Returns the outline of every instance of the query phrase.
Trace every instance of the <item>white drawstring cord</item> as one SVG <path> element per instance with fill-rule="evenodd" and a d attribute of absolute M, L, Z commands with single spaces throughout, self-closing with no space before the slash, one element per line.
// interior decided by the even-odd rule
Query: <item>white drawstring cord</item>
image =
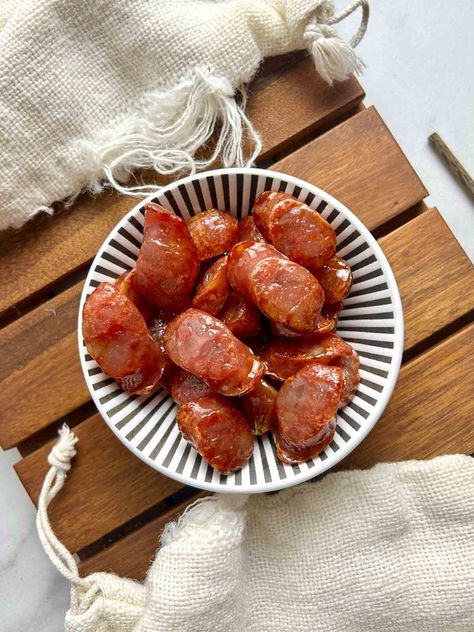
<path fill-rule="evenodd" d="M 36 524 L 39 537 L 47 556 L 60 573 L 72 584 L 71 599 L 71 606 L 73 610 L 77 605 L 77 593 L 76 588 L 80 587 L 86 590 L 89 586 L 89 581 L 80 577 L 76 561 L 73 556 L 55 535 L 50 524 L 47 511 L 49 504 L 63 487 L 69 470 L 71 466 L 71 461 L 76 454 L 75 446 L 78 439 L 65 423 L 59 431 L 59 440 L 53 447 L 48 457 L 48 461 L 51 467 L 46 476 L 39 497 Z"/>

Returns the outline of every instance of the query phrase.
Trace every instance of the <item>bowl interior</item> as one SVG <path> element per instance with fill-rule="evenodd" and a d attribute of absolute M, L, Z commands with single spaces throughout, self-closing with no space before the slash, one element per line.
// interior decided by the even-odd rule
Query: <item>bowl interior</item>
<path fill-rule="evenodd" d="M 403 319 L 398 289 L 388 263 L 376 241 L 358 219 L 340 203 L 322 190 L 287 175 L 260 169 L 224 169 L 188 177 L 164 188 L 135 206 L 111 232 L 94 260 L 84 286 L 79 315 L 79 352 L 86 381 L 92 397 L 107 424 L 126 446 L 140 458 L 159 471 L 186 484 L 214 491 L 246 493 L 270 491 L 296 484 L 319 474 L 333 466 L 356 447 L 378 420 L 389 399 L 398 375 L 403 345 Z M 100 282 L 113 280 L 126 270 L 134 266 L 142 240 L 144 205 L 152 200 L 175 212 L 186 220 L 191 216 L 212 207 L 226 209 L 238 218 L 247 215 L 258 195 L 267 189 L 285 191 L 310 205 L 331 223 L 337 234 L 337 253 L 348 261 L 352 268 L 354 279 L 352 291 L 346 300 L 336 331 L 356 348 L 361 358 L 361 383 L 352 403 L 338 412 L 336 434 L 331 444 L 317 457 L 299 465 L 284 465 L 276 458 L 274 438 L 271 434 L 256 438 L 254 454 L 241 470 L 226 476 L 219 474 L 181 437 L 175 422 L 177 407 L 166 389 L 161 389 L 147 397 L 127 394 L 118 387 L 113 379 L 106 376 L 87 352 L 81 333 L 83 302 Z"/>

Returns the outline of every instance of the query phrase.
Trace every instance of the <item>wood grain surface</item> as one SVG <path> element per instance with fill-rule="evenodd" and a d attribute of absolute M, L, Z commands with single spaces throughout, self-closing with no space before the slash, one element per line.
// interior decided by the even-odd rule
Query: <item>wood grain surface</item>
<path fill-rule="evenodd" d="M 271 168 L 303 179 L 329 192 L 348 207 L 372 230 L 388 221 L 403 211 L 421 201 L 428 193 L 404 155 L 375 108 L 371 107 L 352 117 L 272 166 Z"/>
<path fill-rule="evenodd" d="M 49 509 L 51 522 L 57 535 L 72 552 L 78 551 L 182 488 L 180 484 L 167 477 L 161 475 L 131 454 L 109 430 L 98 414 L 77 426 L 74 431 L 79 439 L 77 454 L 67 482 L 67 491 L 54 500 Z M 50 442 L 15 465 L 15 469 L 32 500 L 36 504 L 44 477 L 48 469 L 47 456 L 55 440 Z"/>
<path fill-rule="evenodd" d="M 405 337 L 405 351 L 424 339 L 463 316 L 474 308 L 474 267 L 437 210 L 433 208 L 381 239 L 380 243 L 394 272 L 401 295 L 404 313 Z"/>
<path fill-rule="evenodd" d="M 275 158 L 335 119 L 359 104 L 364 96 L 363 89 L 354 78 L 336 84 L 335 90 L 325 82 L 315 73 L 312 59 L 302 54 L 298 53 L 282 59 L 283 63 L 278 59 L 269 60 L 263 67 L 261 72 L 250 87 L 250 98 L 248 108 L 248 114 L 255 128 L 260 132 L 262 139 L 262 150 L 260 161 Z"/>

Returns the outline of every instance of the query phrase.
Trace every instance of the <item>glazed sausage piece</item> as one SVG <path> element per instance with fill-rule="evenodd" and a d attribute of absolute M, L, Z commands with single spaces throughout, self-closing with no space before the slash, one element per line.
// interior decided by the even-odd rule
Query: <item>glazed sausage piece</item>
<path fill-rule="evenodd" d="M 177 367 L 172 378 L 170 391 L 173 398 L 180 405 L 197 400 L 204 396 L 212 394 L 212 391 L 206 383 L 200 378 L 180 368 Z"/>
<path fill-rule="evenodd" d="M 242 414 L 224 397 L 217 395 L 209 395 L 183 405 L 179 409 L 177 415 L 177 424 L 185 439 L 190 442 L 197 451 L 202 456 L 217 470 L 224 475 L 241 468 L 248 460 L 253 452 L 254 438 L 249 426 Z"/>
<path fill-rule="evenodd" d="M 281 338 L 272 340 L 261 353 L 261 357 L 265 364 L 267 374 L 277 380 L 284 381 L 306 366 L 316 363 L 321 364 L 330 364 L 341 356 L 350 356 L 352 352 L 352 347 L 336 334 L 329 333 L 298 340 L 294 340 Z"/>
<path fill-rule="evenodd" d="M 278 391 L 268 382 L 262 379 L 253 390 L 246 394 L 241 399 L 241 405 L 244 416 L 251 425 L 254 434 L 259 435 L 266 433 L 275 425 L 276 417 L 276 402 Z"/>
<path fill-rule="evenodd" d="M 187 225 L 198 251 L 200 260 L 205 260 L 222 254 L 229 251 L 237 240 L 238 226 L 238 220 L 227 212 L 215 209 L 211 209 L 197 214 L 189 220 Z"/>
<path fill-rule="evenodd" d="M 159 346 L 150 336 L 145 321 L 137 308 L 129 299 L 110 283 L 101 283 L 89 297 L 84 305 L 82 330 L 88 351 L 106 374 L 116 379 L 122 388 L 130 393 L 148 394 L 157 386 L 163 372 L 164 362 Z"/>
<path fill-rule="evenodd" d="M 325 293 L 325 299 L 326 303 L 331 304 L 342 302 L 346 298 L 350 291 L 352 286 L 352 274 L 350 266 L 341 257 L 333 257 L 320 268 L 312 271 L 314 275 L 320 283 Z"/>
<path fill-rule="evenodd" d="M 250 241 L 240 243 L 233 247 L 229 255 L 228 266 L 228 277 L 231 286 L 242 294 L 255 305 L 272 321 L 298 332 L 312 332 L 316 327 L 324 299 L 324 293 L 319 283 L 309 271 L 290 260 L 268 244 Z"/>
<path fill-rule="evenodd" d="M 192 301 L 191 306 L 215 316 L 220 312 L 225 302 L 229 292 L 229 285 L 227 277 L 227 256 L 223 256 L 216 260 L 206 271 L 202 279 L 197 287 Z"/>
<path fill-rule="evenodd" d="M 295 262 L 310 269 L 320 268 L 327 261 L 336 254 L 336 235 L 330 224 L 316 211 L 287 193 L 264 191 L 256 201 L 252 212 L 256 225 L 266 240 Z"/>
<path fill-rule="evenodd" d="M 342 371 L 343 385 L 340 407 L 342 407 L 350 403 L 357 391 L 360 380 L 359 368 L 360 370 L 360 362 L 358 354 L 356 350 L 352 348 L 352 353 L 348 356 L 342 356 L 331 362 L 331 365 L 340 367 Z"/>
<path fill-rule="evenodd" d="M 156 308 L 176 312 L 187 307 L 191 299 L 191 295 L 199 270 L 199 260 L 196 247 L 183 220 L 170 211 L 154 203 L 150 203 L 145 206 L 144 236 L 136 266 L 135 283 L 138 290 Z"/>
<path fill-rule="evenodd" d="M 332 367 L 315 364 L 306 367 L 287 380 L 279 391 L 276 404 L 277 418 L 277 430 L 276 435 L 277 457 L 284 463 L 292 464 L 304 461 L 314 457 L 322 451 L 333 438 L 336 425 L 335 417 L 341 397 L 343 383 L 342 372 L 339 367 Z"/>
<path fill-rule="evenodd" d="M 264 365 L 245 344 L 238 340 L 220 320 L 200 310 L 189 309 L 176 317 L 167 327 L 164 336 L 165 350 L 174 363 L 204 380 L 214 392 L 229 396 L 241 395 L 253 389 L 264 373 Z"/>
<path fill-rule="evenodd" d="M 159 344 L 164 363 L 163 373 L 160 379 L 160 384 L 164 386 L 165 388 L 170 389 L 175 372 L 179 370 L 177 366 L 173 363 L 166 353 L 163 340 L 165 330 L 167 325 L 176 315 L 163 310 L 157 310 L 149 324 L 149 332 L 152 338 Z"/>
<path fill-rule="evenodd" d="M 152 308 L 148 302 L 137 289 L 135 277 L 136 273 L 134 268 L 121 274 L 114 282 L 114 286 L 131 301 L 138 309 L 147 323 L 151 319 L 153 311 Z"/>
<path fill-rule="evenodd" d="M 232 289 L 229 294 L 222 310 L 219 315 L 220 320 L 226 325 L 237 338 L 244 339 L 258 335 L 261 328 L 261 318 L 259 310 L 241 294 Z"/>
<path fill-rule="evenodd" d="M 314 331 L 310 334 L 306 333 L 296 332 L 280 324 L 275 323 L 271 323 L 271 329 L 273 334 L 278 337 L 297 339 L 308 338 L 308 335 L 322 334 L 331 332 L 335 329 L 337 322 L 337 318 L 328 318 L 325 312 L 325 306 L 323 306 L 322 311 L 319 316 Z"/>
<path fill-rule="evenodd" d="M 239 220 L 238 226 L 238 233 L 237 242 L 250 241 L 260 241 L 264 242 L 265 240 L 263 236 L 256 226 L 254 218 L 250 214 Z"/>

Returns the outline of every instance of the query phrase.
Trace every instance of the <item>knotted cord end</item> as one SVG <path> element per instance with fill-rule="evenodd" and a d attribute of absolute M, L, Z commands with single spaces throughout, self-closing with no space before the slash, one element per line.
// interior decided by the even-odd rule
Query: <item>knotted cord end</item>
<path fill-rule="evenodd" d="M 58 471 L 66 473 L 71 467 L 71 461 L 76 454 L 75 446 L 78 441 L 77 437 L 65 423 L 59 430 L 59 440 L 53 447 L 48 456 L 48 463 Z"/>

